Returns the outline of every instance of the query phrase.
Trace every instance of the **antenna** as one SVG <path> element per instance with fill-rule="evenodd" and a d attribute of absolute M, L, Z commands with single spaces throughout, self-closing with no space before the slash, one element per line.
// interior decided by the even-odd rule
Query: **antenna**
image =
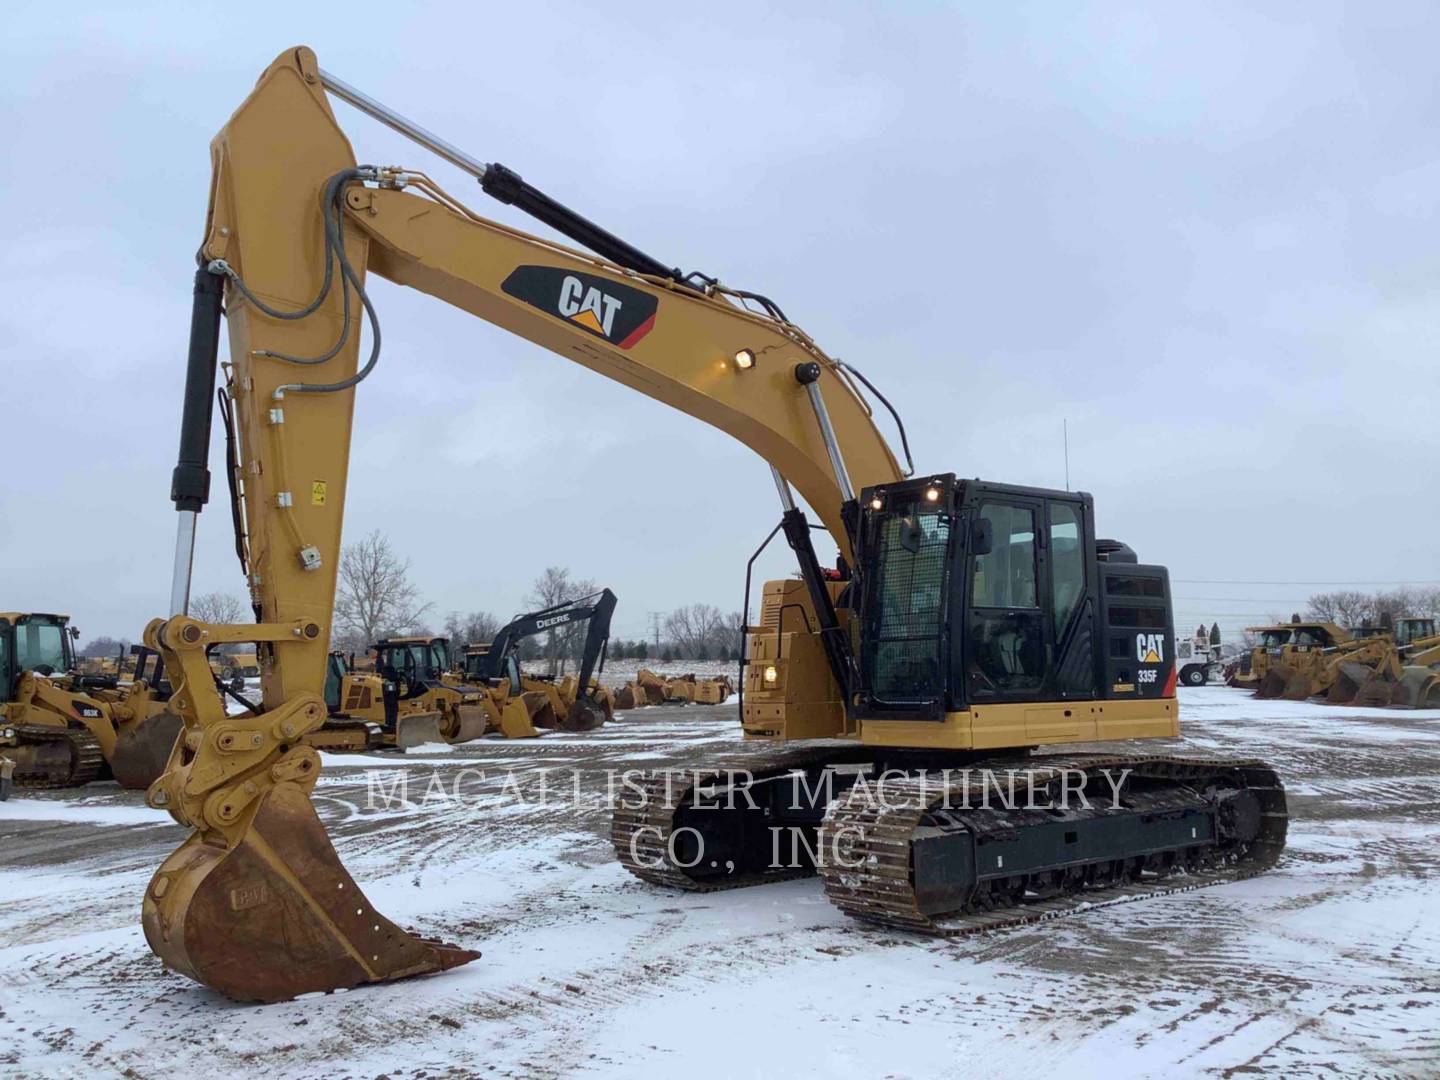
<path fill-rule="evenodd" d="M 1066 492 L 1070 491 L 1070 477 L 1068 455 L 1068 418 L 1062 420 L 1062 424 L 1064 452 L 1065 486 Z"/>

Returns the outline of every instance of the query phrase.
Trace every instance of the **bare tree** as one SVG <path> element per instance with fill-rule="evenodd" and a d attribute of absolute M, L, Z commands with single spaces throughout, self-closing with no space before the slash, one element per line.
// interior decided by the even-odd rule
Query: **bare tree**
<path fill-rule="evenodd" d="M 337 589 L 335 647 L 361 651 L 380 638 L 418 627 L 431 606 L 420 599 L 418 591 L 408 578 L 410 563 L 399 556 L 382 533 L 376 529 L 355 544 L 345 545 L 341 559 Z"/>
<path fill-rule="evenodd" d="M 528 599 L 539 610 L 583 597 L 598 591 L 596 583 L 590 579 L 572 579 L 568 567 L 548 567 L 535 581 Z M 587 624 L 580 621 L 546 631 L 541 653 L 547 664 L 547 671 L 553 675 L 564 675 L 568 659 L 574 659 L 583 646 Z"/>
<path fill-rule="evenodd" d="M 697 603 L 671 612 L 664 621 L 664 633 L 674 652 L 679 656 L 692 659 L 707 658 L 718 649 L 720 643 L 728 638 L 727 619 L 719 608 L 707 604 Z"/>
<path fill-rule="evenodd" d="M 108 636 L 103 635 L 95 638 L 87 643 L 79 650 L 77 655 L 81 657 L 114 657 L 128 655 L 131 642 L 127 639 L 114 639 Z"/>
<path fill-rule="evenodd" d="M 450 640 L 454 649 L 463 652 L 464 647 L 469 644 L 491 642 L 502 625 L 499 618 L 489 611 L 475 611 L 464 614 L 453 611 L 447 616 L 444 626 L 444 633 Z"/>
<path fill-rule="evenodd" d="M 1356 627 L 1377 621 L 1378 613 L 1373 596 L 1355 590 L 1343 590 L 1331 593 L 1322 593 L 1311 596 L 1307 602 L 1307 616 L 1314 621 L 1332 622 L 1343 627 Z"/>
<path fill-rule="evenodd" d="M 189 606 L 190 616 L 199 621 L 212 624 L 229 625 L 237 624 L 243 621 L 254 621 L 244 602 L 232 594 L 218 591 L 214 591 L 191 598 Z"/>

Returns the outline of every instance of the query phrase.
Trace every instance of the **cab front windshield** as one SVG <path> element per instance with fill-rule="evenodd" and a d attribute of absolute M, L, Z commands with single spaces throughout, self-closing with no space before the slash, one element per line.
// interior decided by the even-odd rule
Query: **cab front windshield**
<path fill-rule="evenodd" d="M 19 622 L 15 627 L 16 665 L 18 670 L 30 670 L 45 674 L 56 672 L 63 673 L 71 668 L 69 642 L 66 628 L 60 624 L 46 620 L 27 619 Z"/>
<path fill-rule="evenodd" d="M 1266 630 L 1261 633 L 1260 642 L 1261 647 L 1270 648 L 1277 648 L 1287 644 L 1291 631 L 1287 630 Z"/>
<path fill-rule="evenodd" d="M 393 668 L 397 676 L 408 676 L 430 680 L 437 679 L 444 666 L 444 647 L 438 643 L 414 642 L 387 645 L 378 652 L 378 667 L 383 668 Z"/>

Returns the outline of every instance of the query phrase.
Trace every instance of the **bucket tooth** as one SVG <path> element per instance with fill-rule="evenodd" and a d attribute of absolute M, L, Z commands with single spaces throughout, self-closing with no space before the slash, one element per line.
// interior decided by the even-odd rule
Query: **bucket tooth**
<path fill-rule="evenodd" d="M 342 865 L 306 791 L 292 782 L 271 787 L 250 811 L 253 816 L 232 845 L 211 844 L 197 831 L 165 861 L 149 883 L 142 906 L 142 923 L 148 943 L 167 966 L 231 998 L 244 1001 L 275 1002 L 318 991 L 329 991 L 445 970 L 477 959 L 478 952 L 413 936 L 377 912 Z"/>

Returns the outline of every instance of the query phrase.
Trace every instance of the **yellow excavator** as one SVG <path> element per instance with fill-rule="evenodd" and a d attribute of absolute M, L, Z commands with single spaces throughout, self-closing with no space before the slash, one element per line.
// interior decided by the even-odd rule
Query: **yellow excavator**
<path fill-rule="evenodd" d="M 143 670 L 123 689 L 115 676 L 79 674 L 72 643 L 75 632 L 66 615 L 28 612 L 0 613 L 0 729 L 4 730 L 5 755 L 13 764 L 12 783 L 18 787 L 50 788 L 80 786 L 98 779 L 113 778 L 124 787 L 145 789 L 160 775 L 182 726 L 179 716 L 168 709 L 157 672 L 148 681 Z"/>
<path fill-rule="evenodd" d="M 383 346 L 367 273 L 417 289 L 731 434 L 769 463 L 783 514 L 776 528 L 795 553 L 800 577 L 767 584 L 748 640 L 740 712 L 745 738 L 774 745 L 742 774 L 700 761 L 676 783 L 649 776 L 615 812 L 612 833 L 619 860 L 649 882 L 699 892 L 820 872 L 828 896 L 856 917 L 920 932 L 949 933 L 1052 915 L 1069 907 L 1169 890 L 1238 878 L 1269 868 L 1284 845 L 1285 791 L 1262 761 L 1145 756 L 1124 745 L 1086 754 L 1080 744 L 1178 736 L 1169 575 L 1120 543 L 1096 538 L 1091 496 L 903 470 L 874 420 L 866 391 L 900 417 L 855 367 L 828 356 L 767 297 L 669 267 L 563 206 L 502 165 L 479 161 L 321 69 L 308 47 L 282 52 L 212 142 L 213 180 L 195 282 L 179 459 L 171 484 L 179 519 L 170 618 L 151 621 L 144 640 L 163 654 L 186 730 L 147 801 L 195 830 L 147 884 L 141 917 L 148 943 L 167 965 L 235 999 L 266 1001 L 443 970 L 476 959 L 473 949 L 412 936 L 378 913 L 340 862 L 310 800 L 321 762 L 303 736 L 322 725 L 355 387 L 375 374 Z M 259 621 L 239 626 L 200 623 L 186 615 L 196 519 L 209 494 L 208 447 L 222 307 L 230 339 L 223 400 L 235 538 Z M 418 170 L 360 165 L 334 114 L 333 94 L 478 178 L 483 192 L 540 220 L 587 251 L 486 220 Z M 255 716 L 227 717 L 204 657 L 207 647 L 237 640 L 262 643 L 262 708 Z M 1015 809 L 970 803 L 972 775 L 931 785 L 944 769 L 980 764 L 1011 771 Z M 777 828 L 809 850 L 838 854 L 789 865 L 770 856 Z M 841 552 L 835 568 L 820 567 L 802 498 Z M 860 778 L 894 767 L 906 774 L 878 805 L 865 799 Z M 1054 805 L 1059 787 L 1093 801 Z M 1039 744 L 1064 744 L 1061 754 L 1030 755 Z"/>

